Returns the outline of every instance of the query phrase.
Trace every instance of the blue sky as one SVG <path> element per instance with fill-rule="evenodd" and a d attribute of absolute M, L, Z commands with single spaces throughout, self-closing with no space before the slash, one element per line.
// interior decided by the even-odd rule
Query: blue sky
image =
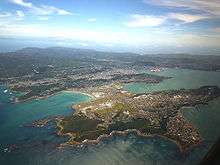
<path fill-rule="evenodd" d="M 68 46 L 91 48 L 101 48 L 111 50 L 140 52 L 143 53 L 199 53 L 218 54 L 220 51 L 220 0 L 167 0 L 59 0 L 0 0 L 0 39 L 7 38 L 11 38 L 11 42 L 23 38 L 28 38 L 47 41 L 59 46 Z"/>

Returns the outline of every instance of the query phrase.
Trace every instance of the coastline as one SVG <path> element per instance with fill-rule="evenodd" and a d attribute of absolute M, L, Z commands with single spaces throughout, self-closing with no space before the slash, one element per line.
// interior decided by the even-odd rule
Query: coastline
<path fill-rule="evenodd" d="M 180 153 L 185 154 L 187 153 L 194 148 L 202 144 L 202 141 L 196 144 L 189 146 L 191 147 L 186 148 L 177 141 L 168 137 L 164 135 L 158 134 L 149 134 L 141 133 L 139 130 L 135 129 L 129 129 L 122 131 L 112 131 L 111 133 L 107 134 L 100 135 L 97 139 L 93 140 L 86 139 L 81 142 L 78 142 L 74 141 L 74 143 L 69 141 L 73 138 L 73 135 L 71 133 L 67 133 L 63 134 L 62 132 L 63 128 L 61 124 L 59 123 L 63 120 L 61 119 L 57 119 L 57 125 L 58 129 L 59 129 L 57 134 L 60 136 L 69 136 L 69 140 L 67 142 L 60 144 L 61 145 L 57 148 L 60 149 L 67 147 L 67 146 L 78 147 L 82 145 L 96 145 L 100 143 L 103 139 L 109 139 L 113 137 L 114 136 L 126 136 L 130 133 L 134 133 L 139 137 L 146 138 L 159 137 L 169 141 L 173 143 L 175 143 L 180 151 Z"/>
<path fill-rule="evenodd" d="M 134 133 L 139 137 L 146 138 L 159 137 L 165 139 L 174 143 L 178 146 L 178 148 L 180 151 L 180 153 L 185 154 L 189 152 L 189 151 L 202 144 L 203 143 L 203 139 L 197 143 L 192 145 L 188 147 L 186 147 L 177 141 L 165 135 L 159 134 L 151 134 L 141 133 L 139 130 L 135 129 L 129 129 L 122 131 L 113 131 L 108 134 L 104 134 L 100 135 L 97 139 L 92 140 L 86 139 L 81 142 L 78 142 L 74 141 L 74 143 L 70 140 L 74 138 L 74 135 L 71 133 L 70 132 L 66 133 L 62 133 L 62 132 L 64 128 L 61 124 L 63 118 L 56 118 L 56 125 L 58 129 L 57 134 L 57 135 L 62 136 L 68 136 L 69 138 L 69 140 L 64 143 L 60 144 L 59 149 L 63 148 L 67 146 L 77 147 L 83 145 L 96 145 L 106 138 L 109 139 L 114 136 L 126 136 L 130 133 Z M 191 122 L 190 124 L 193 126 Z"/>
<path fill-rule="evenodd" d="M 68 145 L 72 146 L 86 144 L 97 144 L 104 138 L 109 138 L 113 136 L 114 135 L 126 135 L 129 133 L 136 133 L 138 136 L 143 137 L 152 137 L 156 136 L 164 138 L 175 143 L 183 154 L 184 154 L 193 149 L 204 142 L 203 138 L 200 136 L 196 142 L 188 144 L 180 143 L 182 142 L 177 139 L 176 140 L 174 135 L 174 138 L 171 133 L 170 136 L 168 132 L 168 134 L 161 134 L 159 133 L 155 134 L 143 133 L 141 132 L 137 129 L 129 129 L 122 131 L 117 131 L 113 130 L 112 132 L 108 134 L 104 134 L 100 135 L 97 139 L 92 140 L 86 139 L 80 142 L 74 141 L 74 140 L 72 141 L 70 140 L 75 138 L 74 133 L 75 132 L 62 133 L 62 132 L 64 128 L 61 124 L 62 119 L 58 121 L 57 125 L 59 129 L 58 134 L 59 135 L 64 136 L 66 135 L 70 137 L 70 138 L 66 143 L 62 144 L 61 143 L 61 147 L 67 145 L 68 147 Z M 191 127 L 195 129 L 196 133 L 198 131 L 196 127 L 194 126 L 192 122 L 188 121 L 188 123 Z M 207 100 L 206 101 L 208 102 L 200 103 L 201 105 L 208 104 L 210 100 L 216 99 L 219 97 Z M 198 104 L 194 105 L 195 104 L 187 106 L 183 106 L 186 107 L 193 107 L 197 105 Z M 183 115 L 181 111 L 182 108 L 178 111 Z M 184 121 L 185 120 L 186 120 L 184 116 L 182 116 Z"/>
<path fill-rule="evenodd" d="M 75 93 L 76 93 L 84 95 L 91 97 L 91 99 L 94 99 L 96 97 L 94 95 L 84 92 L 76 90 L 77 89 L 70 89 L 72 88 L 66 90 L 60 91 L 62 92 Z"/>
<path fill-rule="evenodd" d="M 58 92 L 57 92 L 44 96 L 33 96 L 29 98 L 23 100 L 19 100 L 18 97 L 15 97 L 15 101 L 14 99 L 13 103 L 21 103 L 34 100 L 38 100 L 39 98 L 39 100 L 46 99 L 55 95 L 57 95 L 63 92 L 73 93 L 85 95 L 91 97 L 93 99 L 96 97 L 88 93 L 75 90 L 69 89 L 64 89 L 66 90 L 62 90 Z"/>
<path fill-rule="evenodd" d="M 74 136 L 74 133 L 71 133 L 71 132 L 63 134 L 62 132 L 63 128 L 61 124 L 60 123 L 62 120 L 62 118 L 57 119 L 56 117 L 57 122 L 58 132 L 57 134 L 61 136 L 69 136 L 70 138 L 68 141 L 62 144 L 60 144 L 60 147 L 69 146 L 75 146 L 85 144 L 85 145 L 90 144 L 98 144 L 102 139 L 106 138 L 110 138 L 115 135 L 122 136 L 126 136 L 130 133 L 136 133 L 137 135 L 138 136 L 146 138 L 151 137 L 161 137 L 173 142 L 174 143 L 177 145 L 180 150 L 181 153 L 186 153 L 190 150 L 199 145 L 203 142 L 201 141 L 199 141 L 199 142 L 188 147 L 186 147 L 178 142 L 178 141 L 169 137 L 165 135 L 157 134 L 151 134 L 141 133 L 139 130 L 135 129 L 129 129 L 122 131 L 113 131 L 109 134 L 105 134 L 101 135 L 96 139 L 94 140 L 90 140 L 86 139 L 81 142 L 78 142 L 72 141 L 74 143 L 71 143 L 71 140 Z M 32 99 L 44 99 L 54 95 L 56 95 L 63 92 L 73 93 L 77 93 L 89 96 L 92 99 L 96 98 L 94 95 L 76 90 L 77 89 L 67 89 L 42 97 L 32 97 L 24 101 L 28 101 Z M 73 109 L 75 105 L 71 105 L 72 109 Z M 193 126 L 191 122 L 189 123 Z"/>

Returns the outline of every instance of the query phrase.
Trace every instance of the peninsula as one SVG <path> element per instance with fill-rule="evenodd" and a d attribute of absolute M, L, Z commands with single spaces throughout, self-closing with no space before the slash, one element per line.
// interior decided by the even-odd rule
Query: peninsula
<path fill-rule="evenodd" d="M 92 102 L 83 103 L 73 106 L 76 111 L 72 116 L 65 117 L 58 121 L 59 133 L 61 135 L 69 135 L 71 139 L 65 144 L 74 145 L 85 143 L 97 143 L 101 138 L 110 136 L 113 134 L 125 134 L 129 132 L 135 132 L 141 136 L 149 136 L 156 135 L 166 137 L 176 142 L 180 147 L 183 152 L 188 150 L 193 146 L 200 144 L 202 140 L 197 129 L 186 120 L 184 118 L 180 111 L 181 108 L 185 106 L 194 106 L 200 104 L 206 104 L 207 102 L 220 96 L 220 89 L 215 86 L 204 86 L 197 89 L 186 89 L 166 91 L 152 93 L 134 94 L 112 87 L 107 89 L 103 88 L 99 88 L 100 95 L 91 101 Z"/>

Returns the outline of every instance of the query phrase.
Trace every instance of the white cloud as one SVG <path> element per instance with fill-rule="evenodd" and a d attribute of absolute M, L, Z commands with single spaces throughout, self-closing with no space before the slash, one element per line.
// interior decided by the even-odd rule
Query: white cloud
<path fill-rule="evenodd" d="M 33 3 L 24 1 L 25 0 L 11 0 L 12 3 L 28 8 L 33 14 L 40 15 L 48 15 L 52 14 L 63 15 L 72 15 L 72 13 L 63 9 L 57 8 L 53 6 L 42 5 L 38 6 L 34 5 Z"/>
<path fill-rule="evenodd" d="M 8 22 L 15 21 L 20 21 L 24 19 L 25 13 L 24 15 L 23 11 L 19 10 L 16 11 L 12 13 L 13 12 L 4 12 L 0 13 L 0 18 L 1 24 Z"/>
<path fill-rule="evenodd" d="M 124 23 L 127 27 L 133 28 L 150 27 L 157 27 L 161 25 L 167 21 L 168 21 L 171 19 L 176 19 L 181 21 L 185 23 L 191 23 L 200 20 L 205 19 L 210 17 L 206 15 L 197 15 L 181 13 L 168 13 L 168 14 L 161 16 L 144 15 L 136 14 L 130 15 L 130 19 L 129 21 Z"/>
<path fill-rule="evenodd" d="M 24 36 L 33 37 L 49 37 L 63 39 L 72 39 L 84 42 L 85 41 L 104 43 L 110 43 L 114 42 L 119 43 L 124 42 L 127 35 L 123 32 L 113 32 L 99 31 L 84 29 L 75 29 L 71 27 L 66 28 L 62 27 L 49 27 L 45 25 L 39 24 L 16 24 L 11 23 L 0 26 L 0 36 L 2 35 L 15 36 L 21 36 L 26 37 Z"/>
<path fill-rule="evenodd" d="M 62 9 L 57 9 L 56 7 L 56 12 L 57 10 L 58 15 L 72 15 L 72 13 Z"/>
<path fill-rule="evenodd" d="M 25 15 L 23 12 L 24 11 L 17 10 L 16 13 L 15 19 L 18 20 L 23 20 Z"/>
<path fill-rule="evenodd" d="M 42 21 L 46 21 L 50 19 L 49 18 L 44 16 L 40 17 L 38 17 L 38 20 Z"/>
<path fill-rule="evenodd" d="M 209 18 L 209 16 L 201 15 L 183 14 L 185 13 L 170 13 L 169 15 L 168 13 L 168 18 L 171 19 L 176 19 L 182 21 L 186 23 L 190 23 L 200 20 L 204 19 Z"/>
<path fill-rule="evenodd" d="M 31 11 L 35 14 L 40 15 L 48 15 L 52 14 L 63 15 L 69 15 L 73 14 L 65 10 L 54 7 L 53 6 L 41 5 L 41 7 L 36 7 L 32 8 L 33 10 Z"/>
<path fill-rule="evenodd" d="M 103 31 L 97 31 L 85 29 L 76 29 L 69 27 L 69 29 L 64 29 L 56 27 L 46 27 L 40 24 L 5 24 L 0 26 L 0 36 L 11 36 L 16 37 L 20 36 L 22 37 L 26 36 L 31 37 L 47 37 L 56 39 L 62 41 L 69 40 L 73 41 L 77 41 L 77 44 L 81 46 L 88 46 L 87 43 L 100 43 L 103 45 L 119 45 L 123 43 L 124 46 L 131 46 L 139 48 L 147 46 L 149 47 L 156 46 L 160 47 L 161 46 L 165 47 L 169 46 L 173 47 L 173 45 L 177 46 L 190 47 L 194 47 L 192 46 L 199 47 L 203 46 L 212 47 L 220 47 L 220 35 L 207 35 L 185 34 L 162 34 L 164 33 L 156 34 L 155 32 L 143 33 L 136 34 L 136 33 L 121 32 Z"/>
<path fill-rule="evenodd" d="M 184 23 L 190 23 L 205 19 L 220 17 L 220 1 L 218 0 L 212 0 L 208 1 L 204 0 L 195 0 L 191 1 L 187 0 L 182 0 L 178 1 L 174 0 L 143 0 L 144 3 L 148 4 L 175 8 L 179 8 L 179 7 L 187 9 L 184 13 L 176 12 L 178 13 L 169 13 L 162 15 L 157 16 L 151 15 L 146 15 L 134 14 L 130 16 L 130 20 L 124 23 L 127 27 L 135 28 L 144 27 L 156 27 L 161 25 L 167 21 L 171 21 L 171 19 L 175 19 L 183 22 Z M 191 10 L 195 10 L 199 11 L 200 14 L 193 14 Z"/>
<path fill-rule="evenodd" d="M 139 27 L 153 27 L 158 26 L 162 24 L 163 24 L 166 19 L 165 17 L 157 16 L 159 17 L 155 16 L 147 15 L 133 14 L 135 15 L 131 15 L 131 19 L 130 21 L 123 23 L 128 27 L 136 28 Z"/>
<path fill-rule="evenodd" d="M 26 2 L 23 0 L 12 0 L 10 1 L 18 5 L 30 8 L 34 6 L 33 5 L 31 2 Z"/>
<path fill-rule="evenodd" d="M 88 47 L 90 45 L 87 43 L 80 42 L 76 44 L 83 47 Z"/>
<path fill-rule="evenodd" d="M 178 0 L 180 1 L 172 0 L 143 0 L 143 2 L 147 4 L 151 4 L 161 6 L 171 7 L 176 8 L 180 7 L 182 8 L 186 8 L 188 9 L 201 11 L 214 16 L 220 16 L 220 1 L 218 0 L 191 0 L 193 1 L 187 0 Z"/>
<path fill-rule="evenodd" d="M 0 18 L 6 18 L 12 16 L 12 14 L 8 12 L 3 12 L 1 13 L 0 14 Z"/>
<path fill-rule="evenodd" d="M 216 33 L 220 34 L 220 27 L 216 27 L 218 28 L 211 29 L 211 31 Z"/>
<path fill-rule="evenodd" d="M 95 18 L 90 18 L 89 17 L 88 22 L 96 22 L 98 20 Z"/>
<path fill-rule="evenodd" d="M 54 26 L 48 26 L 45 24 L 26 24 L 23 22 L 14 22 L 2 23 L 0 18 L 0 36 L 11 36 L 16 37 L 18 36 L 23 37 L 27 36 L 28 37 L 46 37 L 53 38 L 61 40 L 73 40 L 78 42 L 76 43 L 81 43 L 81 46 L 86 46 L 86 44 L 91 42 L 94 43 L 100 43 L 103 45 L 119 45 L 123 43 L 123 45 L 130 46 L 142 47 L 151 45 L 150 47 L 154 45 L 166 47 L 167 46 L 171 46 L 171 47 L 179 45 L 188 46 L 199 46 L 203 45 L 210 46 L 220 46 L 220 35 L 206 35 L 208 36 L 197 34 L 176 34 L 172 32 L 168 33 L 166 30 L 163 34 L 163 29 L 155 27 L 149 30 L 146 28 L 145 33 L 137 31 L 110 31 L 103 29 L 103 31 L 94 30 L 86 29 L 78 29 L 70 27 L 57 26 L 53 27 Z M 217 28 L 216 31 L 220 31 Z"/>

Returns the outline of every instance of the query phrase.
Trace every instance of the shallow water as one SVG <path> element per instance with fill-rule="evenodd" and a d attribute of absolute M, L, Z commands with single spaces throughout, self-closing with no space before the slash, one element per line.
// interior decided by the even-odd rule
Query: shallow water
<path fill-rule="evenodd" d="M 35 128 L 31 126 L 32 122 L 36 120 L 50 117 L 63 116 L 70 115 L 73 111 L 71 105 L 84 101 L 88 101 L 90 98 L 89 96 L 80 94 L 79 93 L 61 92 L 56 95 L 50 97 L 46 99 L 34 100 L 29 101 L 15 104 L 10 102 L 10 98 L 15 96 L 16 94 L 8 92 L 4 93 L 5 88 L 1 86 L 0 89 L 0 133 L 1 131 L 0 140 L 0 164 L 7 164 L 11 161 L 15 161 L 19 165 L 17 156 L 20 155 L 23 157 L 23 161 L 29 159 L 23 154 L 23 150 L 29 153 L 36 149 L 39 150 L 45 143 L 54 148 L 59 144 L 67 139 L 56 136 L 57 129 L 56 131 L 55 123 L 50 122 L 46 128 Z M 15 150 L 15 153 L 10 151 L 12 146 L 16 146 L 18 149 Z M 10 148 L 9 151 L 10 153 L 4 151 L 8 148 Z M 34 154 L 30 157 L 38 156 Z M 15 164 L 14 162 L 10 164 Z"/>

